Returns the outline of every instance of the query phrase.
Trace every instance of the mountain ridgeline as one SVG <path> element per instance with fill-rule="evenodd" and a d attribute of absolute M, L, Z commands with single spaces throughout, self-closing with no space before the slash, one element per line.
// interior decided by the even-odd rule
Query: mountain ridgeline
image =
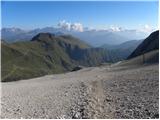
<path fill-rule="evenodd" d="M 56 27 L 50 27 L 38 28 L 30 30 L 26 30 L 18 28 L 12 27 L 14 28 L 2 28 L 1 31 L 1 38 L 6 40 L 7 42 L 12 43 L 16 41 L 28 41 L 32 39 L 35 36 L 40 33 L 51 33 L 56 35 L 69 34 L 76 37 L 93 46 L 96 47 L 103 46 L 101 45 L 108 44 L 117 45 L 130 40 L 138 40 L 144 38 L 148 35 L 144 32 L 140 32 L 139 30 L 137 35 L 137 30 L 124 30 L 119 28 L 119 30 L 118 31 L 113 29 L 100 30 L 84 28 L 84 30 L 80 32 L 81 31 L 70 30 L 62 28 Z"/>
<path fill-rule="evenodd" d="M 1 44 L 2 48 L 2 81 L 13 81 L 22 79 L 26 79 L 34 77 L 36 77 L 48 74 L 59 73 L 70 71 L 71 71 L 76 67 L 81 65 L 82 66 L 95 66 L 105 62 L 115 62 L 121 59 L 122 58 L 117 57 L 116 53 L 112 53 L 102 48 L 93 48 L 87 44 L 74 37 L 70 35 L 65 35 L 55 36 L 54 34 L 46 33 L 39 33 L 39 34 L 32 38 L 32 40 L 28 41 L 21 41 L 13 43 L 6 43 L 4 40 Z"/>
<path fill-rule="evenodd" d="M 159 48 L 159 31 L 156 31 L 152 33 L 135 49 L 130 56 L 128 56 L 128 59 L 130 59 L 137 56 L 144 54 L 151 51 L 158 50 Z"/>
<path fill-rule="evenodd" d="M 111 51 L 116 53 L 117 55 L 118 56 L 122 58 L 122 59 L 126 59 L 137 47 L 140 43 L 142 43 L 143 40 L 132 40 L 128 41 L 118 45 L 113 45 L 105 44 L 101 46 L 101 47 L 106 49 L 111 52 Z"/>
<path fill-rule="evenodd" d="M 159 31 L 156 31 L 152 33 L 136 48 L 129 56 L 128 55 L 127 61 L 121 63 L 121 65 L 132 65 L 136 66 L 134 65 L 149 64 L 154 64 L 159 63 Z"/>
<path fill-rule="evenodd" d="M 144 54 L 148 54 L 146 57 L 152 61 L 154 56 L 154 61 L 158 61 L 159 45 L 159 31 L 154 32 L 142 42 L 143 41 L 132 41 L 121 44 L 119 46 L 115 46 L 107 47 L 106 45 L 100 48 L 95 48 L 76 38 L 70 35 L 65 35 L 63 34 L 57 35 L 49 33 L 40 33 L 35 36 L 29 41 L 19 41 L 12 43 L 7 43 L 5 40 L 1 41 L 2 55 L 1 59 L 2 65 L 1 63 L 2 71 L 2 81 L 4 82 L 9 81 L 13 81 L 22 79 L 26 79 L 51 74 L 61 73 L 69 71 L 73 71 L 81 66 L 85 66 L 87 67 L 100 65 L 103 63 L 112 63 L 126 59 L 127 59 L 132 63 L 136 63 L 136 61 L 141 61 L 140 55 Z M 140 57 L 135 60 L 129 60 L 131 59 L 138 56 Z M 152 53 L 147 53 L 152 51 Z"/>
<path fill-rule="evenodd" d="M 127 59 L 130 61 L 134 61 L 135 65 L 137 63 L 159 63 L 159 31 L 156 31 L 152 33 L 137 47 Z"/>

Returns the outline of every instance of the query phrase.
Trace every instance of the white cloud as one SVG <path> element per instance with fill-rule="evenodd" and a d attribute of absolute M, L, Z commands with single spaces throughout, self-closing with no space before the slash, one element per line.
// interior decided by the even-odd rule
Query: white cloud
<path fill-rule="evenodd" d="M 148 33 L 150 33 L 154 30 L 150 25 L 146 24 L 144 25 L 140 25 L 140 27 L 138 31 Z"/>
<path fill-rule="evenodd" d="M 74 31 L 81 32 L 89 30 L 93 30 L 97 31 L 106 30 L 113 32 L 120 32 L 127 31 L 130 29 L 126 29 L 119 26 L 113 25 L 111 25 L 107 27 L 102 28 L 102 25 L 99 29 L 97 28 L 87 28 L 86 30 L 85 26 L 84 28 L 82 24 L 78 22 L 74 23 L 68 22 L 64 20 L 62 22 L 61 20 L 58 24 L 58 28 L 59 27 L 65 30 Z M 149 25 L 148 24 L 142 25 L 142 24 L 136 29 L 132 29 L 130 30 L 134 30 L 138 33 L 136 34 L 144 32 L 142 33 L 148 33 L 146 34 L 153 32 L 155 29 Z"/>
<path fill-rule="evenodd" d="M 67 30 L 71 30 L 76 31 L 83 32 L 83 25 L 80 23 L 74 23 L 66 22 L 64 19 L 62 22 L 61 20 L 58 24 L 59 27 L 64 29 Z"/>
<path fill-rule="evenodd" d="M 61 20 L 58 24 L 58 26 L 62 28 L 62 29 L 69 30 L 70 30 L 71 23 L 70 25 L 70 23 L 65 21 L 64 19 L 62 22 Z"/>
<path fill-rule="evenodd" d="M 83 32 L 83 25 L 80 23 L 74 23 L 72 24 L 71 25 L 71 30 L 73 30 Z"/>
<path fill-rule="evenodd" d="M 123 28 L 122 27 L 114 26 L 113 25 L 109 27 L 109 31 L 110 30 L 114 32 L 118 32 L 123 30 Z"/>
<path fill-rule="evenodd" d="M 146 29 L 150 29 L 150 26 L 146 24 L 147 25 L 144 25 L 145 30 Z"/>

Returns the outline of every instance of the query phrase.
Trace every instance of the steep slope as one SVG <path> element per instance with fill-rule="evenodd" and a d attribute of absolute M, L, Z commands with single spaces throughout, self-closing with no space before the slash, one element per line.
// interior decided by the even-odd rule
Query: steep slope
<path fill-rule="evenodd" d="M 152 33 L 139 45 L 128 58 L 129 59 L 133 58 L 140 55 L 144 54 L 151 51 L 159 49 L 159 31 L 156 31 Z"/>
<path fill-rule="evenodd" d="M 42 55 L 37 52 L 35 52 L 31 50 L 29 50 L 24 47 L 23 49 L 19 50 L 11 46 L 4 46 L 2 43 L 2 81 L 12 81 L 20 79 L 34 77 L 43 75 L 53 73 L 51 72 L 57 73 L 64 70 L 60 65 L 56 63 L 54 65 L 47 57 L 47 55 Z M 38 49 L 36 47 L 38 46 L 29 44 L 30 48 L 35 47 L 35 49 L 34 50 Z M 19 45 L 17 48 L 22 46 Z"/>
<path fill-rule="evenodd" d="M 101 48 L 91 48 L 90 46 L 76 38 L 75 38 L 70 35 L 66 35 L 56 36 L 52 34 L 48 33 L 41 33 L 33 37 L 31 41 L 15 42 L 16 43 L 6 44 L 5 42 L 1 43 L 2 45 L 2 81 L 11 81 L 30 78 L 44 75 L 48 74 L 59 73 L 68 71 L 72 71 L 75 67 L 80 65 L 85 66 L 95 66 L 105 62 L 114 62 L 120 60 L 120 59 L 116 54 L 109 52 L 105 49 Z"/>

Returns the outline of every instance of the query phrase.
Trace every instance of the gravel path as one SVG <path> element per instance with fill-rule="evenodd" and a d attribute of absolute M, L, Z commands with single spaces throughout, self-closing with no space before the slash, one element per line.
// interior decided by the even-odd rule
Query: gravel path
<path fill-rule="evenodd" d="M 45 77 L 36 78 L 28 80 L 23 80 L 15 82 L 2 83 L 2 96 L 1 106 L 2 104 L 1 118 L 159 118 L 159 110 L 158 106 L 159 96 L 159 77 L 158 65 L 159 64 L 155 65 L 135 67 L 129 69 L 125 67 L 111 66 L 106 66 L 85 68 L 79 71 L 62 74 L 43 76 Z"/>

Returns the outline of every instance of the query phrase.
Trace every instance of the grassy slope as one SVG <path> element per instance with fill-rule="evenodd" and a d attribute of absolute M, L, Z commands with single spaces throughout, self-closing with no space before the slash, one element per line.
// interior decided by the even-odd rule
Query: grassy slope
<path fill-rule="evenodd" d="M 24 47 L 20 45 L 15 46 L 19 49 L 16 50 L 14 47 L 14 49 L 11 47 L 7 47 L 3 45 L 2 46 L 2 81 L 10 81 L 14 80 L 39 76 L 52 73 L 56 73 L 61 72 L 66 70 L 56 62 L 55 63 L 45 57 L 45 56 L 41 51 L 41 54 L 40 54 L 35 50 L 39 49 L 37 48 L 37 44 L 31 46 L 25 51 L 25 47 Z M 19 50 L 21 47 L 24 51 L 20 52 L 19 51 Z M 35 47 L 33 50 L 29 48 L 34 47 Z M 57 58 L 56 61 L 58 61 L 58 58 L 59 57 L 54 57 Z"/>
<path fill-rule="evenodd" d="M 35 40 L 34 41 L 18 42 L 11 44 L 2 43 L 2 81 L 13 81 L 21 79 L 25 79 L 33 77 L 41 76 L 46 74 L 59 73 L 64 72 L 70 70 L 72 70 L 77 65 L 74 59 L 73 61 L 67 53 L 66 49 L 69 49 L 66 47 L 70 47 L 70 49 L 75 49 L 73 48 L 77 47 L 81 49 L 89 48 L 90 47 L 86 44 L 73 37 L 68 35 L 67 36 L 55 37 L 51 38 L 53 39 L 47 38 L 48 36 L 49 35 L 45 36 L 45 34 L 41 36 L 39 36 L 35 39 L 41 39 L 41 41 Z"/>
<path fill-rule="evenodd" d="M 48 74 L 59 73 L 67 71 L 70 71 L 75 67 L 79 65 L 88 66 L 95 66 L 105 62 L 115 62 L 121 59 L 120 57 L 117 57 L 117 54 L 113 52 L 110 52 L 102 48 L 92 48 L 88 45 L 85 43 L 80 41 L 80 40 L 69 35 L 57 36 L 52 35 L 48 33 L 41 33 L 36 36 L 30 41 L 17 42 L 10 44 L 6 44 L 2 43 L 2 81 L 13 81 L 22 79 L 26 79 L 34 77 L 36 77 Z"/>

